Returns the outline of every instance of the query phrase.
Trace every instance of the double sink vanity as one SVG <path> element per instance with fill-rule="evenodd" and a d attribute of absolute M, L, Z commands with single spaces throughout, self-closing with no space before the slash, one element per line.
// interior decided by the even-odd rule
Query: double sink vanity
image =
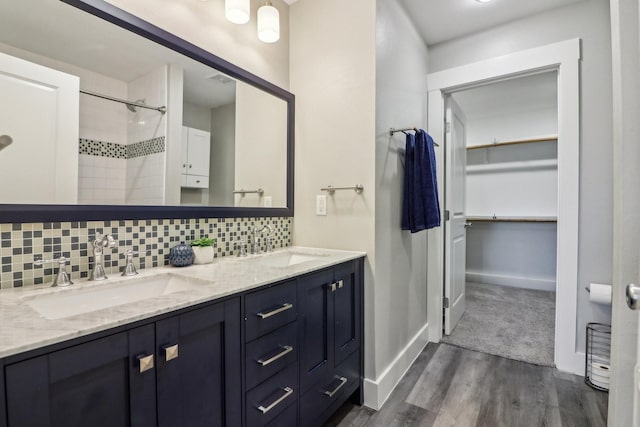
<path fill-rule="evenodd" d="M 0 427 L 35 426 L 265 426 L 320 425 L 349 398 L 362 404 L 363 352 L 363 253 L 293 247 L 245 258 L 225 257 L 207 265 L 145 269 L 136 277 L 115 277 L 99 282 L 80 282 L 65 288 L 54 288 L 44 285 L 0 291 L 0 384 Z"/>

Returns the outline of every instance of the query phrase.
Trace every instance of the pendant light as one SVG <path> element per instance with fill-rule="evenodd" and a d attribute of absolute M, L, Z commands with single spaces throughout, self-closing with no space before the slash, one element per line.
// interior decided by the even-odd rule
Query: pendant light
<path fill-rule="evenodd" d="M 269 0 L 267 3 L 258 9 L 257 18 L 258 37 L 262 42 L 269 43 L 273 43 L 279 40 L 280 35 L 279 14 L 278 10 L 273 6 Z"/>
<path fill-rule="evenodd" d="M 250 19 L 250 0 L 225 0 L 225 15 L 226 19 L 233 23 L 238 24 L 243 24 L 247 23 Z"/>

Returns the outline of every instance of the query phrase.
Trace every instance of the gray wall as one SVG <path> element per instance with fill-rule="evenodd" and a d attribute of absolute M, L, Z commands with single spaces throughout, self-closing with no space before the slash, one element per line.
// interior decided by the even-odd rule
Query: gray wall
<path fill-rule="evenodd" d="M 427 230 L 414 234 L 400 229 L 403 186 L 404 136 L 401 132 L 390 138 L 388 130 L 392 127 L 426 126 L 426 81 L 428 57 L 427 49 L 408 17 L 396 0 L 378 0 L 376 24 L 376 121 L 375 173 L 376 181 L 375 220 L 375 243 L 378 262 L 375 266 L 376 290 L 376 356 L 378 375 L 392 362 L 397 355 L 427 322 L 426 270 L 427 250 Z"/>
<path fill-rule="evenodd" d="M 589 282 L 612 283 L 612 170 L 612 150 L 611 43 L 609 13 L 609 3 L 604 0 L 588 0 L 530 17 L 463 38 L 431 46 L 429 52 L 429 69 L 433 72 L 517 51 L 578 37 L 582 39 L 581 86 L 581 120 L 579 248 L 577 343 L 577 351 L 584 351 L 584 330 L 586 322 L 597 321 L 610 323 L 612 309 L 590 303 L 585 288 Z"/>
<path fill-rule="evenodd" d="M 209 196 L 210 204 L 216 206 L 234 206 L 234 197 L 233 193 L 235 182 L 235 103 L 231 103 L 211 110 L 210 121 L 211 119 L 211 146 Z"/>
<path fill-rule="evenodd" d="M 186 102 L 183 102 L 183 126 L 189 127 L 209 132 L 211 128 L 211 116 L 210 109 Z"/>
<path fill-rule="evenodd" d="M 472 222 L 473 226 L 467 229 L 467 241 L 466 266 L 467 280 L 485 283 L 540 290 L 555 291 L 556 273 L 556 223 L 537 223 L 483 222 Z"/>

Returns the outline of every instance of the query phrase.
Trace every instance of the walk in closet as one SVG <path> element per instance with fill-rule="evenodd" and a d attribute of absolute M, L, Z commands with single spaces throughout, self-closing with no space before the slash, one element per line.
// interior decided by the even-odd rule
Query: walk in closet
<path fill-rule="evenodd" d="M 466 280 L 467 304 L 464 316 L 447 340 L 462 346 L 540 364 L 553 365 L 557 243 L 558 173 L 558 134 L 557 73 L 547 72 L 503 81 L 455 93 L 452 97 L 466 117 L 466 256 Z"/>

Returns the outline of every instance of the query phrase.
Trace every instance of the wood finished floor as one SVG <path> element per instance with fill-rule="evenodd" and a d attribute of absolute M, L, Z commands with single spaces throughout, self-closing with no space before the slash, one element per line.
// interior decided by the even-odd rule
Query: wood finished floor
<path fill-rule="evenodd" d="M 347 403 L 330 419 L 326 426 L 385 426 L 442 426 L 469 427 L 473 426 L 492 427 L 504 426 L 513 427 L 556 426 L 569 427 L 606 426 L 608 394 L 593 390 L 584 383 L 582 377 L 561 373 L 553 368 L 539 366 L 448 345 L 431 343 L 426 347 L 389 398 L 381 410 L 377 411 Z"/>

